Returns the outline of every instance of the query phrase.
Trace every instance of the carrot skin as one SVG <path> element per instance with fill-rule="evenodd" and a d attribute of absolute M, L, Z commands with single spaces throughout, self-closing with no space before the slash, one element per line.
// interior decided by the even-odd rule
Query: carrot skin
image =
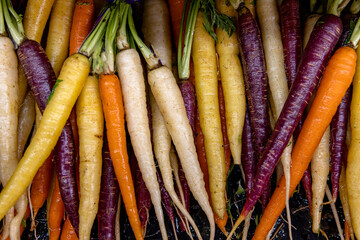
<path fill-rule="evenodd" d="M 302 178 L 302 180 L 301 180 L 305 190 L 307 200 L 308 200 L 310 214 L 312 214 L 312 190 L 311 185 L 312 187 L 311 179 L 310 168 L 306 169 Z"/>
<path fill-rule="evenodd" d="M 285 67 L 288 83 L 290 89 L 295 79 L 297 68 L 299 64 L 301 56 L 302 45 L 301 36 L 301 26 L 300 17 L 299 0 L 284 0 L 281 4 L 279 11 L 280 13 L 281 28 L 282 34 L 284 53 Z"/>
<path fill-rule="evenodd" d="M 76 180 L 76 176 L 74 148 L 73 138 L 71 125 L 69 120 L 67 121 L 64 127 L 57 144 L 54 150 L 55 156 L 56 172 L 59 183 L 60 190 L 61 196 L 63 200 L 65 208 L 70 220 L 72 225 L 77 233 L 79 228 L 79 198 L 77 185 Z"/>
<path fill-rule="evenodd" d="M 268 93 L 267 88 L 267 80 L 264 53 L 259 28 L 254 18 L 249 10 L 244 6 L 238 9 L 237 32 L 238 39 L 239 41 L 240 53 L 244 70 L 245 87 L 249 110 L 249 117 L 254 137 L 255 150 L 258 154 L 262 152 L 270 134 L 270 124 L 267 106 Z"/>
<path fill-rule="evenodd" d="M 19 47 L 17 51 L 18 56 L 29 84 L 41 112 L 43 112 L 46 106 L 48 98 L 52 90 L 53 85 L 55 84 L 56 78 L 55 73 L 52 67 L 50 62 L 47 57 L 45 52 L 39 43 L 33 40 L 25 40 Z M 34 69 L 36 69 L 36 74 L 35 76 Z"/>
<path fill-rule="evenodd" d="M 340 19 L 333 15 L 324 15 L 317 23 L 312 33 L 300 63 L 298 73 L 276 124 L 272 135 L 267 143 L 266 147 L 262 153 L 260 160 L 261 166 L 256 173 L 255 182 L 252 192 L 245 204 L 241 215 L 245 216 L 249 213 L 264 190 L 264 183 L 269 182 L 272 173 L 296 126 L 314 90 L 325 67 L 326 61 L 329 58 L 342 31 L 342 24 Z"/>
<path fill-rule="evenodd" d="M 136 200 L 138 208 L 139 215 L 141 223 L 142 230 L 144 235 L 145 235 L 147 223 L 148 222 L 149 212 L 152 206 L 151 201 L 150 194 L 148 190 L 142 177 L 142 175 L 138 165 L 136 157 L 133 150 L 131 148 L 130 155 L 130 160 L 132 172 L 132 176 L 134 176 L 135 182 L 134 182 L 136 194 Z"/>
<path fill-rule="evenodd" d="M 45 110 L 49 96 L 55 83 L 56 77 L 54 72 L 44 50 L 42 48 L 38 42 L 31 40 L 25 40 L 19 47 L 18 52 L 19 59 L 24 69 L 24 71 L 31 89 L 35 97 L 36 102 L 41 112 Z M 78 209 L 79 203 L 78 191 L 76 186 L 74 162 L 75 160 L 74 153 L 73 138 L 69 121 L 68 120 L 64 127 L 55 149 L 56 161 L 56 170 L 59 181 L 61 195 L 67 212 L 76 232 L 78 233 L 79 219 Z M 33 69 L 37 69 L 36 76 L 33 72 Z"/>
<path fill-rule="evenodd" d="M 72 23 L 70 33 L 69 51 L 69 55 L 76 53 L 80 47 L 82 43 L 91 30 L 94 21 L 94 17 L 95 9 L 94 0 L 76 0 L 75 4 Z"/>
<path fill-rule="evenodd" d="M 342 47 L 336 51 L 329 62 L 322 78 L 322 80 L 311 108 L 292 153 L 291 179 L 290 190 L 290 195 L 286 197 L 285 188 L 285 178 L 282 177 L 261 219 L 259 224 L 256 229 L 253 239 L 264 239 L 271 228 L 281 213 L 285 206 L 285 198 L 290 196 L 296 188 L 309 164 L 312 157 L 321 139 L 323 134 L 330 123 L 332 118 L 335 114 L 342 98 L 345 94 L 350 85 L 354 75 L 357 56 L 355 50 L 349 47 Z"/>
<path fill-rule="evenodd" d="M 70 221 L 68 217 L 67 217 L 63 225 L 61 233 L 61 240 L 78 240 L 78 238 L 74 229 L 72 226 Z"/>
<path fill-rule="evenodd" d="M 331 173 L 332 191 L 333 199 L 336 200 L 338 195 L 339 187 L 339 181 L 341 169 L 341 165 L 344 161 L 344 151 L 348 120 L 350 108 L 351 96 L 351 88 L 349 88 L 346 93 L 341 102 L 335 115 L 334 116 L 330 126 L 331 126 Z"/>
<path fill-rule="evenodd" d="M 242 152 L 241 157 L 245 175 L 245 184 L 246 196 L 249 196 L 250 193 L 254 182 L 256 170 L 256 154 L 254 148 L 252 139 L 252 135 L 249 117 L 248 109 L 247 109 L 245 117 L 244 126 L 242 136 Z"/>
<path fill-rule="evenodd" d="M 193 84 L 189 81 L 180 81 L 179 84 L 178 84 L 183 98 L 187 115 L 190 125 L 192 129 L 193 133 L 195 133 L 195 120 L 196 102 L 195 89 Z"/>
<path fill-rule="evenodd" d="M 101 184 L 99 205 L 98 216 L 98 238 L 102 240 L 102 239 L 107 240 L 115 239 L 115 220 L 117 209 L 119 194 L 119 185 L 117 181 L 109 151 L 108 143 L 105 136 L 104 140 L 103 151 L 103 160 L 102 171 Z"/>
<path fill-rule="evenodd" d="M 61 232 L 61 222 L 64 217 L 65 210 L 63 202 L 61 198 L 59 186 L 57 177 L 56 179 L 55 177 L 55 184 L 51 200 L 51 204 L 50 207 L 48 214 L 48 218 L 49 238 L 50 240 L 54 240 L 59 239 Z"/>

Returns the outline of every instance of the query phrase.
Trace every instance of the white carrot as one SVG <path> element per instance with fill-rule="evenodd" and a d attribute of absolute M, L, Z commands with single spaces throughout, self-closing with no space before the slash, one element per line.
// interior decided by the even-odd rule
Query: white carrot
<path fill-rule="evenodd" d="M 127 49 L 119 52 L 116 57 L 116 62 L 123 95 L 124 104 L 127 126 L 134 151 L 136 157 L 146 186 L 150 193 L 151 199 L 155 209 L 156 214 L 160 227 L 163 239 L 167 239 L 166 231 L 161 203 L 161 195 L 159 185 L 157 181 L 156 172 L 151 142 L 148 115 L 147 117 L 146 101 L 145 82 L 140 57 L 135 49 Z"/>
<path fill-rule="evenodd" d="M 17 59 L 12 41 L 9 38 L 1 36 L 0 39 L 0 52 L 2 53 L 0 57 L 0 88 L 2 92 L 0 99 L 0 175 L 0 181 L 4 187 L 7 183 L 16 168 L 18 163 L 17 154 L 17 136 L 18 114 L 18 72 L 17 68 L 18 64 Z M 2 238 L 5 239 L 10 235 L 10 223 L 14 215 L 14 208 L 11 208 L 6 215 Z"/>
<path fill-rule="evenodd" d="M 311 161 L 312 190 L 313 195 L 312 204 L 312 217 L 313 221 L 312 230 L 314 233 L 318 233 L 320 229 L 321 213 L 323 201 L 327 184 L 328 177 L 330 168 L 330 149 L 329 145 L 330 139 L 330 127 L 328 127 L 325 132 L 315 152 Z"/>
<path fill-rule="evenodd" d="M 275 111 L 274 117 L 276 122 L 280 114 L 288 95 L 288 88 L 284 62 L 284 53 L 281 34 L 279 14 L 277 8 L 277 4 L 276 0 L 259 0 L 257 3 L 257 12 L 259 19 L 262 35 L 267 71 L 272 98 L 274 103 Z M 289 195 L 290 181 L 290 169 L 292 145 L 292 138 L 291 138 L 281 157 L 282 164 L 286 181 L 286 189 L 287 195 Z M 291 220 L 289 202 L 286 198 L 286 208 L 289 227 L 289 233 L 290 239 L 292 239 L 291 228 Z"/>

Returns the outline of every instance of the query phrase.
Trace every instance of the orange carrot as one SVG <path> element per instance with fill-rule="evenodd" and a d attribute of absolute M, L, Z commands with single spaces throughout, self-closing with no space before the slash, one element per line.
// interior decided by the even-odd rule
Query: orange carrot
<path fill-rule="evenodd" d="M 65 210 L 64 204 L 61 198 L 58 180 L 56 174 L 55 176 L 55 183 L 52 195 L 50 208 L 49 211 L 48 218 L 49 238 L 51 240 L 55 240 L 59 239 L 61 231 L 61 223 L 64 216 Z"/>
<path fill-rule="evenodd" d="M 78 238 L 74 229 L 72 225 L 71 224 L 70 219 L 67 217 L 62 228 L 61 235 L 61 240 L 78 240 Z"/>
<path fill-rule="evenodd" d="M 315 98 L 292 153 L 291 180 L 289 198 L 296 188 L 309 164 L 314 152 L 318 145 L 324 132 L 329 125 L 346 91 L 350 85 L 354 76 L 357 56 L 353 48 L 345 46 L 338 49 L 331 58 L 325 70 L 318 90 Z M 285 206 L 285 200 L 286 196 L 285 189 L 285 179 L 283 175 L 278 186 L 272 196 L 271 199 L 264 212 L 260 222 L 256 229 L 253 239 L 264 239 L 283 210 Z"/>
<path fill-rule="evenodd" d="M 119 80 L 117 76 L 113 74 L 106 75 L 102 74 L 99 83 L 100 89 L 100 93 L 103 105 L 103 109 L 106 123 L 108 143 L 109 143 L 110 155 L 113 162 L 115 173 L 118 180 L 122 196 L 127 214 L 136 239 L 143 239 L 141 224 L 136 203 L 134 185 L 128 160 L 126 141 L 126 136 L 124 120 L 124 112 L 121 89 Z"/>
<path fill-rule="evenodd" d="M 173 40 L 175 42 L 176 50 L 178 47 L 178 43 L 180 31 L 181 22 L 182 18 L 182 14 L 185 2 L 185 0 L 168 0 L 168 3 L 170 12 L 171 20 L 172 24 Z"/>
<path fill-rule="evenodd" d="M 37 172 L 32 182 L 30 195 L 31 203 L 32 207 L 34 211 L 34 219 L 38 211 L 43 205 L 47 199 L 50 187 L 52 170 L 52 163 L 53 155 L 51 154 Z"/>
<path fill-rule="evenodd" d="M 70 36 L 69 56 L 76 53 L 80 47 L 82 43 L 91 30 L 93 25 L 95 8 L 94 5 L 94 0 L 77 0 L 75 4 L 71 29 Z"/>
<path fill-rule="evenodd" d="M 345 221 L 344 228 L 345 236 L 345 240 L 350 240 L 350 231 L 349 226 L 346 220 Z"/>

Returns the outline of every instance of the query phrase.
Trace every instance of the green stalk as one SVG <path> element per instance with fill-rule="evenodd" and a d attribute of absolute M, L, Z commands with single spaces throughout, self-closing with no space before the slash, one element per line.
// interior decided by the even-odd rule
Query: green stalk
<path fill-rule="evenodd" d="M 2 1 L 0 1 L 0 35 L 4 35 L 6 33 L 5 28 L 5 23 L 4 19 L 3 10 Z"/>
<path fill-rule="evenodd" d="M 108 9 L 104 14 L 102 18 L 99 22 L 98 24 L 85 41 L 80 48 L 78 52 L 85 55 L 85 56 L 90 57 L 93 52 L 97 42 L 101 41 L 105 33 L 107 22 L 110 16 L 111 10 L 109 7 Z"/>
<path fill-rule="evenodd" d="M 119 25 L 119 20 L 120 16 L 119 13 L 120 7 L 121 6 L 117 5 L 112 12 L 110 16 L 109 21 L 106 28 L 105 39 L 105 50 L 104 57 L 105 55 L 104 66 L 104 73 L 106 74 L 110 74 L 115 72 L 115 66 L 114 62 L 115 60 L 114 41 L 116 36 L 116 32 Z"/>
<path fill-rule="evenodd" d="M 2 9 L 6 23 L 7 26 L 9 30 L 11 36 L 17 45 L 21 45 L 20 44 L 25 38 L 26 37 L 22 34 L 21 33 L 17 27 L 19 24 L 19 23 L 15 25 L 14 22 L 14 21 L 9 12 L 9 7 L 6 0 L 1 0 L 2 2 Z"/>
<path fill-rule="evenodd" d="M 182 22 L 180 30 L 178 50 L 178 67 L 179 79 L 184 80 L 184 79 L 188 79 L 190 75 L 190 58 L 194 32 L 196 20 L 197 15 L 199 10 L 200 2 L 199 0 L 191 1 L 188 16 L 186 24 L 184 42 L 184 46 L 182 49 L 182 32 L 183 24 L 185 16 L 186 4 L 185 2 L 184 9 L 182 18 Z M 182 55 L 181 50 L 183 50 L 183 54 Z"/>
<path fill-rule="evenodd" d="M 351 13 L 354 14 L 358 14 L 360 10 L 360 0 L 354 0 L 351 5 L 350 10 Z"/>
<path fill-rule="evenodd" d="M 155 69 L 157 67 L 162 64 L 161 63 L 160 60 L 155 55 L 145 44 L 137 34 L 132 15 L 132 11 L 128 11 L 128 23 L 131 34 L 136 44 L 141 52 L 147 63 L 149 70 Z"/>
<path fill-rule="evenodd" d="M 10 2 L 10 0 L 7 1 L 8 8 L 11 14 L 14 18 L 16 22 L 18 31 L 19 31 L 19 33 L 25 36 L 25 34 L 22 21 L 22 17 L 18 14 L 16 12 L 12 6 Z"/>
<path fill-rule="evenodd" d="M 360 39 L 360 19 L 359 19 L 356 24 L 350 38 L 349 43 L 348 45 L 356 49 L 359 41 Z"/>
<path fill-rule="evenodd" d="M 103 41 L 98 41 L 95 46 L 94 51 L 91 57 L 92 67 L 93 73 L 100 74 L 104 72 L 104 67 L 105 63 L 104 58 L 101 53 L 102 52 L 103 44 L 104 44 Z"/>
<path fill-rule="evenodd" d="M 127 18 L 130 7 L 130 5 L 128 4 L 123 4 L 125 3 L 121 4 L 120 15 L 121 16 L 120 21 L 120 27 L 119 29 L 116 43 L 119 50 L 124 50 L 130 48 L 129 43 L 127 38 L 128 38 L 126 26 L 127 22 Z"/>
<path fill-rule="evenodd" d="M 340 16 L 341 12 L 346 6 L 350 1 L 351 0 L 330 0 L 332 1 L 328 1 L 327 13 L 334 14 L 332 15 Z"/>

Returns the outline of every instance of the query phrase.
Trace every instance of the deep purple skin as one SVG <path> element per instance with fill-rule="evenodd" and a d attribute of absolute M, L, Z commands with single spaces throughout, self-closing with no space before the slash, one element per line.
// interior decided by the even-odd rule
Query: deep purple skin
<path fill-rule="evenodd" d="M 59 180 L 60 191 L 66 211 L 73 226 L 78 235 L 79 217 L 78 209 L 79 207 L 79 202 L 78 191 L 76 181 L 75 161 L 74 148 L 74 143 L 70 121 L 68 120 L 65 125 L 55 148 L 56 173 Z M 25 39 L 20 45 L 17 51 L 20 63 L 23 68 L 31 90 L 41 113 L 45 110 L 49 96 L 56 81 L 56 76 L 43 48 L 36 41 Z"/>
<path fill-rule="evenodd" d="M 142 228 L 145 229 L 148 221 L 148 213 L 152 206 L 151 201 L 150 194 L 148 190 L 142 177 L 142 175 L 138 165 L 136 157 L 133 150 L 132 149 L 129 153 L 131 167 L 132 175 L 134 179 L 134 183 L 136 198 L 137 206 Z"/>
<path fill-rule="evenodd" d="M 284 51 L 284 57 L 286 74 L 289 88 L 291 87 L 295 79 L 297 68 L 299 64 L 301 56 L 302 43 L 301 34 L 301 24 L 300 17 L 299 0 L 285 0 L 281 3 L 280 10 L 280 17 L 281 25 L 282 39 Z"/>
<path fill-rule="evenodd" d="M 190 81 L 181 81 L 179 82 L 179 86 L 184 102 L 186 111 L 189 122 L 193 132 L 193 136 L 195 137 L 195 120 L 196 106 L 196 102 L 195 89 L 193 85 Z"/>
<path fill-rule="evenodd" d="M 187 181 L 185 177 L 185 174 L 182 167 L 180 161 L 179 164 L 179 177 L 180 181 L 184 196 L 184 206 L 189 213 L 190 211 L 190 190 Z M 179 221 L 179 223 L 181 231 L 186 231 L 183 221 Z M 181 212 L 179 212 L 181 218 L 184 219 L 186 219 L 185 218 Z"/>
<path fill-rule="evenodd" d="M 316 87 L 328 60 L 342 32 L 342 24 L 341 19 L 333 15 L 323 15 L 316 24 L 312 33 L 308 44 L 304 51 L 295 80 L 288 97 L 281 112 L 270 139 L 261 155 L 260 162 L 263 164 L 258 169 L 256 174 L 254 186 L 250 195 L 245 204 L 242 214 L 245 217 L 253 207 L 263 192 L 265 187 L 271 176 L 280 157 L 295 129 L 315 88 Z"/>
<path fill-rule="evenodd" d="M 310 170 L 309 167 L 304 173 L 304 174 L 302 178 L 302 183 L 304 187 L 306 195 L 307 201 L 308 199 L 309 209 L 310 213 L 312 213 L 312 186 Z"/>
<path fill-rule="evenodd" d="M 98 236 L 99 240 L 115 240 L 115 227 L 117 208 L 120 191 L 116 176 L 114 170 L 112 161 L 110 155 L 107 138 L 104 135 L 104 142 L 102 152 L 103 163 L 102 164 L 102 170 L 101 183 L 99 203 L 98 210 Z"/>
<path fill-rule="evenodd" d="M 335 115 L 334 116 L 330 125 L 331 131 L 331 144 L 330 142 L 331 150 L 331 173 L 332 191 L 333 199 L 336 200 L 338 195 L 339 187 L 339 181 L 341 169 L 341 165 L 344 161 L 344 151 L 347 129 L 348 118 L 350 109 L 351 95 L 351 88 L 349 88 L 346 93 L 341 102 Z"/>
<path fill-rule="evenodd" d="M 35 41 L 26 39 L 19 46 L 17 52 L 18 58 L 19 56 L 19 61 L 22 66 L 32 92 L 35 97 L 37 103 L 41 112 L 43 112 L 47 104 L 48 98 L 56 81 L 56 76 L 50 62 L 49 61 L 45 52 L 39 43 Z"/>
<path fill-rule="evenodd" d="M 60 192 L 65 208 L 70 220 L 73 227 L 78 235 L 79 223 L 79 198 L 77 184 L 76 180 L 75 157 L 75 153 L 73 135 L 71 126 L 70 121 L 67 121 L 64 127 L 60 136 L 57 144 L 54 149 L 54 156 L 57 176 L 59 183 Z"/>
<path fill-rule="evenodd" d="M 268 95 L 267 86 L 268 82 L 266 72 L 264 53 L 259 28 L 256 21 L 249 10 L 244 5 L 238 10 L 237 33 L 239 41 L 240 53 L 243 66 L 245 86 L 249 110 L 249 117 L 255 145 L 254 147 L 257 153 L 261 153 L 262 152 L 269 137 L 271 129 L 270 124 L 268 110 Z"/>
<path fill-rule="evenodd" d="M 245 186 L 246 196 L 248 197 L 251 192 L 251 190 L 253 186 L 256 170 L 256 155 L 253 144 L 252 139 L 250 122 L 248 114 L 248 109 L 247 109 L 245 117 L 244 125 L 242 135 L 242 150 L 241 155 L 242 165 L 244 170 L 245 176 Z"/>

